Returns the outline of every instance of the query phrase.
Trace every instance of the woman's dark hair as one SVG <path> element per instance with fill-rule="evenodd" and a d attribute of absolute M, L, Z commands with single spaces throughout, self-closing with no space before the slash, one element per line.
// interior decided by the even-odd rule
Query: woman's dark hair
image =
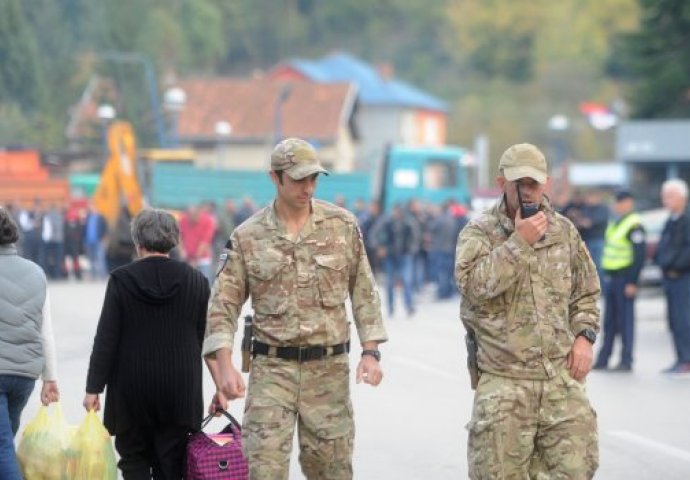
<path fill-rule="evenodd" d="M 16 243 L 19 238 L 19 231 L 9 211 L 0 206 L 0 246 L 2 246 Z"/>
<path fill-rule="evenodd" d="M 171 214 L 163 210 L 157 209 L 144 209 L 132 220 L 131 229 L 132 239 L 136 245 L 150 252 L 163 253 L 167 253 L 175 247 L 179 242 L 179 228 L 176 220 Z"/>

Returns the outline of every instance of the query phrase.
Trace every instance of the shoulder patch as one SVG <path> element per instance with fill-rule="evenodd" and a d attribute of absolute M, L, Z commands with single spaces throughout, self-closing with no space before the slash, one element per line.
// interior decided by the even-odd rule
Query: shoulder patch
<path fill-rule="evenodd" d="M 216 278 L 221 274 L 225 267 L 227 263 L 229 255 L 227 251 L 224 251 L 219 257 L 218 267 L 216 271 L 215 276 Z"/>

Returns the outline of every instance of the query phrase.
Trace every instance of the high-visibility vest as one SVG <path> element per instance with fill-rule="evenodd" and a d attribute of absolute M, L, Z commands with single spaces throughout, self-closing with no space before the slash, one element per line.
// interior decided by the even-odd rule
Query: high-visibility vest
<path fill-rule="evenodd" d="M 641 217 L 636 213 L 630 213 L 617 223 L 613 222 L 609 222 L 605 235 L 605 243 L 602 256 L 602 269 L 610 271 L 616 271 L 631 266 L 634 260 L 633 244 L 628 237 L 631 230 L 641 224 Z"/>

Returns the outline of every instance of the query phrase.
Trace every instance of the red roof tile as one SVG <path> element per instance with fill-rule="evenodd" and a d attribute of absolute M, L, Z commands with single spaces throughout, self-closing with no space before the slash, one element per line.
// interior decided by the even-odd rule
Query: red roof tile
<path fill-rule="evenodd" d="M 201 138 L 212 139 L 216 137 L 215 126 L 218 121 L 228 121 L 232 127 L 231 137 L 236 141 L 269 138 L 274 134 L 275 112 L 277 100 L 283 88 L 289 88 L 289 94 L 283 104 L 282 117 L 282 135 L 330 141 L 336 137 L 343 123 L 347 123 L 352 112 L 355 87 L 349 83 L 321 84 L 306 82 L 285 83 L 267 79 L 207 78 L 193 78 L 181 81 L 179 85 L 187 94 L 186 105 L 179 115 L 178 122 L 179 135 L 182 139 Z"/>

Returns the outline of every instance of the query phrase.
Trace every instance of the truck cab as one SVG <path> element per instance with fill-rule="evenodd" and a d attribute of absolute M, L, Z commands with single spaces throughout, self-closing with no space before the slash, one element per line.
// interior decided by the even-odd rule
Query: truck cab
<path fill-rule="evenodd" d="M 450 146 L 434 147 L 391 146 L 387 150 L 382 166 L 382 177 L 379 181 L 380 201 L 383 211 L 389 211 L 394 204 L 405 203 L 414 198 L 425 203 L 439 204 L 452 199 L 467 205 L 470 200 L 470 191 L 465 168 L 463 164 L 463 157 L 468 153 L 464 148 Z"/>

